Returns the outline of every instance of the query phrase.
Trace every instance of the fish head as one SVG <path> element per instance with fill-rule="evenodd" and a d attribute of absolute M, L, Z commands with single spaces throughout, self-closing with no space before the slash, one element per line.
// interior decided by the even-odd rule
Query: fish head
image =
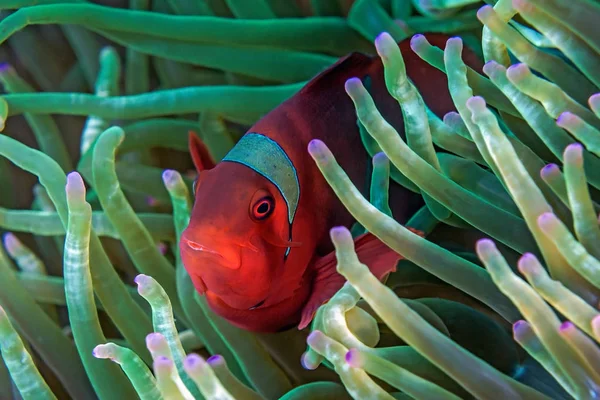
<path fill-rule="evenodd" d="M 299 243 L 290 241 L 291 229 L 287 201 L 282 194 L 282 190 L 271 180 L 247 165 L 225 159 L 211 169 L 201 169 L 205 166 L 200 143 L 190 143 L 191 152 L 197 152 L 193 158 L 199 173 L 194 189 L 195 199 L 189 224 L 183 233 L 179 245 L 183 263 L 199 294 L 210 293 L 209 299 L 217 299 L 226 306 L 239 310 L 250 310 L 261 306 L 266 300 L 277 274 L 283 267 L 290 247 L 297 247 Z"/>

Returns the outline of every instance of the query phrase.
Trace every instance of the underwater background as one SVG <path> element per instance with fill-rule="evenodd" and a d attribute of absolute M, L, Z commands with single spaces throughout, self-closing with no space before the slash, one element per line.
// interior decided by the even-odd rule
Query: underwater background
<path fill-rule="evenodd" d="M 600 4 L 593 0 L 140 0 L 120 1 L 0 0 L 0 131 L 0 227 L 3 232 L 0 267 L 0 399 L 576 399 L 594 399 L 600 397 L 600 224 Z M 238 329 L 213 313 L 196 292 L 180 260 L 177 242 L 190 217 L 193 165 L 188 153 L 188 131 L 197 132 L 217 161 L 223 158 L 247 128 L 339 58 L 355 50 L 384 58 L 388 91 L 402 104 L 407 142 L 381 117 L 361 82 L 347 83 L 364 145 L 373 159 L 370 197 L 364 198 L 336 162 L 335 149 L 314 141 L 307 151 L 358 224 L 352 229 L 332 228 L 339 271 L 348 283 L 318 311 L 310 328 L 261 335 Z M 417 56 L 447 74 L 449 90 L 456 108 L 441 119 L 431 112 L 407 76 L 397 43 L 407 38 Z M 383 285 L 358 261 L 351 236 L 368 230 L 405 257 Z M 387 192 L 390 178 L 424 197 L 425 204 L 406 224 L 426 233 L 420 237 L 391 219 Z M 466 66 L 460 54 L 467 47 L 484 61 L 483 75 Z M 428 43 L 426 31 L 451 35 L 443 50 Z"/>

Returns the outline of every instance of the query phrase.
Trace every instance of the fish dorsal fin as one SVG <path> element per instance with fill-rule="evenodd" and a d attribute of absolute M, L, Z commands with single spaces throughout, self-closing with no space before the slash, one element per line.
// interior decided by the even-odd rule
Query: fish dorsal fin
<path fill-rule="evenodd" d="M 189 147 L 192 160 L 197 171 L 200 172 L 206 170 L 211 169 L 215 166 L 215 162 L 203 141 L 197 136 L 195 132 L 189 130 L 188 139 Z"/>
<path fill-rule="evenodd" d="M 372 62 L 372 58 L 364 54 L 355 52 L 340 59 L 335 63 L 317 75 L 300 90 L 299 94 L 319 94 L 325 91 L 333 89 L 339 90 L 341 88 L 343 92 L 345 81 L 353 77 L 359 77 L 363 75 Z"/>

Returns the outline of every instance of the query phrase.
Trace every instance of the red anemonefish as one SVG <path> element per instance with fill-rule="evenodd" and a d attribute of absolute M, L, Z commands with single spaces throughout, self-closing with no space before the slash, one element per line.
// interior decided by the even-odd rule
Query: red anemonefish
<path fill-rule="evenodd" d="M 319 138 L 332 150 L 339 164 L 362 193 L 367 195 L 370 158 L 361 141 L 354 106 L 344 90 L 344 83 L 351 78 L 370 79 L 370 93 L 383 116 L 404 137 L 404 126 L 400 106 L 387 92 L 380 58 L 352 52 L 313 79 L 295 95 L 270 112 L 253 126 L 216 166 L 202 141 L 190 134 L 190 152 L 199 175 L 195 185 L 195 200 L 189 225 L 183 233 L 179 244 L 183 262 L 198 292 L 206 295 L 208 304 L 214 312 L 238 327 L 252 331 L 275 332 L 296 325 L 301 329 L 309 324 L 317 308 L 328 300 L 344 284 L 344 278 L 336 272 L 336 260 L 328 230 L 335 226 L 351 226 L 355 221 L 330 188 L 307 151 L 308 142 Z M 454 109 L 445 74 L 414 55 L 406 39 L 400 45 L 408 75 L 431 110 L 440 117 Z M 354 240 L 359 259 L 380 279 L 394 271 L 400 256 L 368 232 Z M 390 188 L 390 206 L 396 220 L 403 224 L 422 204 L 421 197 L 391 181 Z M 434 34 L 426 36 L 430 43 L 443 48 L 448 36 Z M 465 51 L 466 64 L 481 65 L 475 56 Z"/>

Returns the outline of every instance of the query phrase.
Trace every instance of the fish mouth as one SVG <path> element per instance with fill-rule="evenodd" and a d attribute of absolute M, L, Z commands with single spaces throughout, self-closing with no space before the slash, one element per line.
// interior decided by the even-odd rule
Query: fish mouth
<path fill-rule="evenodd" d="M 264 298 L 264 299 L 260 301 L 251 307 L 247 308 L 247 310 L 254 310 L 264 305 L 267 299 L 268 298 Z M 230 289 L 231 291 L 234 295 L 239 296 L 244 296 L 244 294 L 236 291 L 231 288 Z M 222 297 L 221 296 L 221 300 L 227 303 Z M 238 307 L 233 307 L 236 308 Z"/>
<path fill-rule="evenodd" d="M 221 254 L 206 247 L 198 243 L 188 240 L 187 243 L 188 246 L 194 250 L 199 251 L 203 251 L 218 255 L 220 257 L 222 257 Z"/>
<path fill-rule="evenodd" d="M 238 269 L 241 265 L 241 259 L 238 260 L 238 262 L 234 262 L 227 258 L 223 256 L 223 254 L 209 247 L 197 242 L 187 239 L 183 239 L 185 244 L 192 250 L 196 252 L 199 252 L 203 255 L 212 256 L 210 257 L 216 258 L 219 265 L 229 269 Z"/>
<path fill-rule="evenodd" d="M 248 310 L 252 310 L 256 309 L 261 306 L 265 303 L 266 299 L 263 299 L 263 300 L 259 302 L 255 305 L 249 308 L 248 309 Z"/>
<path fill-rule="evenodd" d="M 227 308 L 240 311 L 250 311 L 255 310 L 259 308 L 264 305 L 266 299 L 262 300 L 251 307 L 245 306 L 240 304 L 236 305 L 234 300 L 233 303 L 231 296 L 224 295 L 209 289 L 206 294 L 211 296 L 216 299 L 222 304 L 226 306 Z M 237 293 L 233 292 L 231 293 L 238 297 L 244 297 Z"/>

